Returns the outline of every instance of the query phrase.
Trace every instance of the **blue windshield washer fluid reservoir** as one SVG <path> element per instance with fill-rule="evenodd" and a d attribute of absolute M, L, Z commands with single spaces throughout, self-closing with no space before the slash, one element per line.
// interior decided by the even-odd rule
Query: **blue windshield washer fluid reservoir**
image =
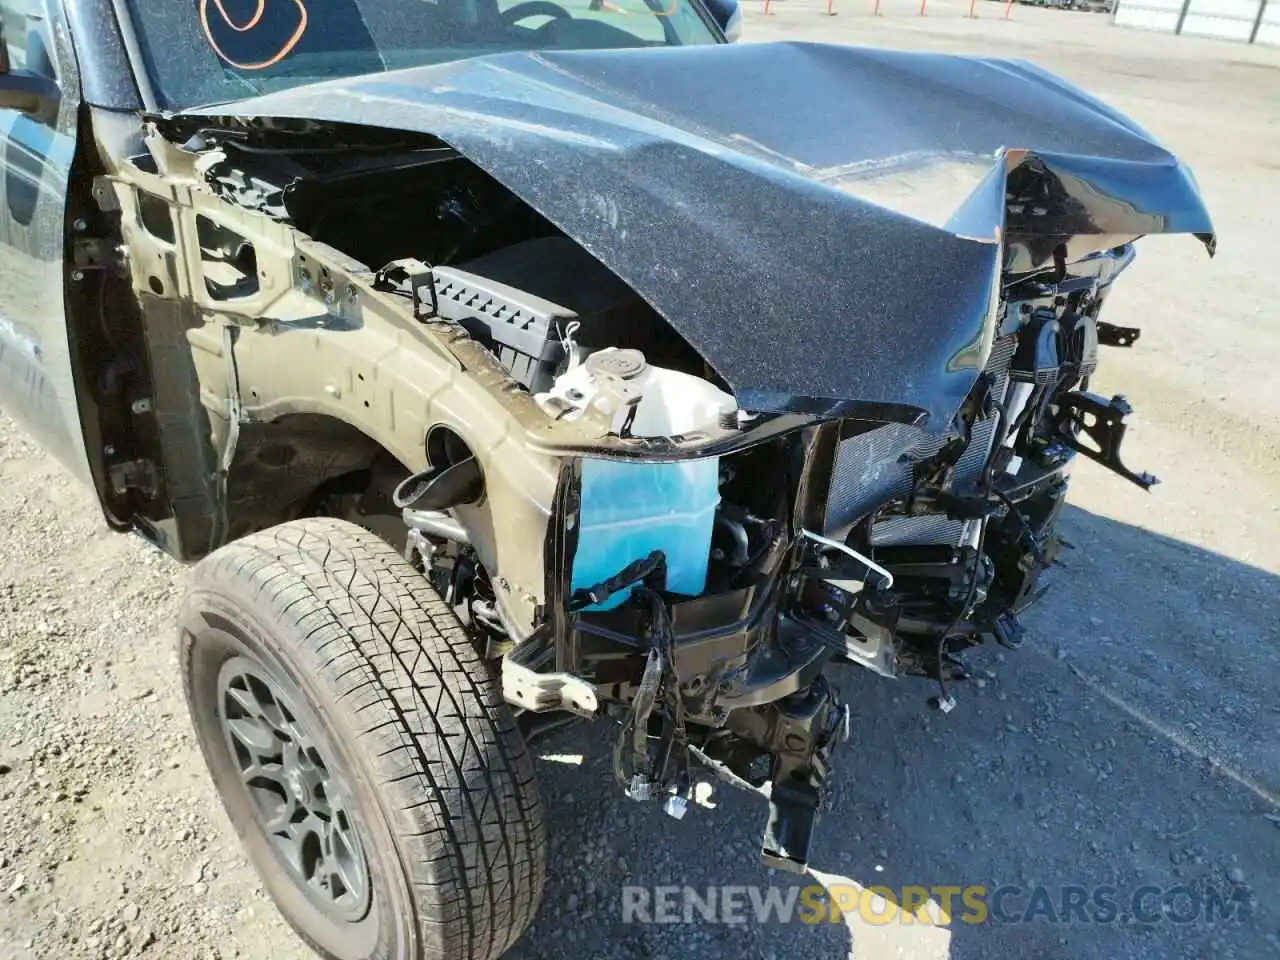
<path fill-rule="evenodd" d="M 593 587 L 614 576 L 630 564 L 660 549 L 667 559 L 666 591 L 693 597 L 705 591 L 714 524 L 719 503 L 720 465 L 718 457 L 659 463 L 585 456 L 582 462 L 577 546 L 572 568 L 571 590 Z M 552 390 L 535 398 L 560 417 L 597 416 L 636 437 L 678 437 L 715 426 L 736 415 L 736 400 L 703 378 L 680 371 L 651 366 L 639 351 L 608 348 L 595 352 L 556 379 Z M 627 588 L 589 610 L 607 610 L 625 602 L 633 588 Z"/>
<path fill-rule="evenodd" d="M 582 462 L 578 541 L 571 581 L 572 589 L 591 587 L 617 574 L 621 569 L 657 550 L 665 552 L 667 567 L 666 590 L 693 597 L 705 591 L 713 527 L 719 500 L 719 458 L 673 463 L 655 463 L 586 459 Z M 631 590 L 623 590 L 591 610 L 608 610 L 627 600 Z"/>

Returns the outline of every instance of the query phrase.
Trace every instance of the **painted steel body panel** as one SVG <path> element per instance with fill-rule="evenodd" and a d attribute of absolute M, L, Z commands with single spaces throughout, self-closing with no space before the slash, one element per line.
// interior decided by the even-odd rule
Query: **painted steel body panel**
<path fill-rule="evenodd" d="M 57 117 L 51 124 L 9 109 L 0 109 L 0 279 L 0 409 L 17 419 L 55 456 L 88 483 L 89 478 L 65 308 L 65 258 L 67 186 L 75 150 L 80 81 L 66 28 L 57 3 L 45 3 L 49 16 L 27 18 L 27 68 L 47 72 L 58 80 L 63 93 Z M 42 54 L 33 55 L 37 44 L 43 45 Z"/>
<path fill-rule="evenodd" d="M 993 337 L 996 288 L 1002 268 L 1031 269 L 1049 264 L 1060 244 L 1073 259 L 1149 233 L 1187 232 L 1211 237 L 1213 226 L 1189 170 L 1134 123 L 1077 89 L 1026 63 L 925 53 L 908 53 L 800 43 L 501 55 L 306 86 L 184 114 L 193 123 L 201 117 L 300 118 L 419 132 L 439 137 L 511 189 L 636 289 L 717 368 L 748 408 L 834 415 L 896 412 L 894 419 L 924 418 L 926 429 L 943 430 L 982 368 Z M 1037 191 L 1027 203 L 1005 203 L 1025 183 Z"/>

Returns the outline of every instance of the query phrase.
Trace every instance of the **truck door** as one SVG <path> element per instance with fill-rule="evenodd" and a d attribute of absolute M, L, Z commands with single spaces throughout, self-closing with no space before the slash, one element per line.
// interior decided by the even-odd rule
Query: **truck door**
<path fill-rule="evenodd" d="M 73 158 L 79 100 L 78 82 L 71 58 L 57 55 L 58 43 L 66 44 L 66 36 L 56 37 L 51 12 L 60 13 L 50 0 L 0 0 L 0 199 L 0 411 L 16 419 L 31 435 L 86 482 L 90 479 L 76 397 L 64 303 L 64 261 L 68 183 Z"/>

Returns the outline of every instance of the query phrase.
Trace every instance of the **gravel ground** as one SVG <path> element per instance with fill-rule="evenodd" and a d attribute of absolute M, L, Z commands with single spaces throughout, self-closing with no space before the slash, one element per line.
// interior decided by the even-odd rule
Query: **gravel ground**
<path fill-rule="evenodd" d="M 977 655 L 978 678 L 948 717 L 926 709 L 930 687 L 850 672 L 839 680 L 854 708 L 855 736 L 840 756 L 833 808 L 820 823 L 813 874 L 828 883 L 1047 887 L 1113 885 L 1122 901 L 1144 885 L 1232 891 L 1249 909 L 1231 922 L 1047 922 L 939 926 L 867 923 L 635 925 L 622 923 L 622 886 L 794 884 L 756 864 L 763 805 L 725 792 L 678 823 L 621 797 L 608 781 L 606 729 L 570 730 L 537 750 L 551 816 L 553 871 L 540 918 L 513 956 L 805 958 L 1260 958 L 1280 955 L 1280 809 L 1280 397 L 1280 329 L 1266 317 L 1280 297 L 1271 230 L 1280 202 L 1280 51 L 1122 31 L 1098 16 L 1018 7 L 1006 23 L 995 3 L 981 3 L 975 22 L 953 0 L 935 0 L 922 21 L 911 4 L 886 1 L 882 18 L 839 0 L 835 19 L 810 0 L 775 0 L 767 19 L 752 2 L 745 25 L 750 39 L 797 38 L 1023 56 L 1077 81 L 1135 117 L 1194 166 L 1222 232 L 1221 255 L 1210 263 L 1189 238 L 1150 241 L 1110 304 L 1109 319 L 1145 327 L 1136 350 L 1105 352 L 1101 388 L 1127 392 L 1140 412 L 1125 453 L 1132 465 L 1155 470 L 1166 482 L 1149 496 L 1087 463 L 1079 469 L 1064 533 L 1074 543 L 1021 653 Z M 208 784 L 180 699 L 171 623 L 186 573 L 140 541 L 107 533 L 88 495 L 7 420 L 0 416 L 0 958 L 287 958 L 308 956 L 263 895 Z"/>

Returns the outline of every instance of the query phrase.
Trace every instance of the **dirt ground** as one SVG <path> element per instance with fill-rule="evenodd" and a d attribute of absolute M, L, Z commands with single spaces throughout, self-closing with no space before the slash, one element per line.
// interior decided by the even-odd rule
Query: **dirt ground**
<path fill-rule="evenodd" d="M 1264 958 L 1280 952 L 1280 551 L 1280 277 L 1273 246 L 1280 210 L 1280 51 L 1111 28 L 1104 15 L 1016 7 L 1005 22 L 1000 3 L 979 0 L 976 21 L 963 18 L 968 4 L 931 0 L 922 20 L 913 1 L 886 0 L 877 19 L 866 1 L 835 0 L 837 17 L 812 0 L 773 0 L 768 18 L 754 1 L 746 9 L 747 39 L 811 39 L 1026 58 L 1073 80 L 1134 117 L 1194 167 L 1220 231 L 1220 255 L 1211 262 L 1191 238 L 1149 240 L 1108 306 L 1109 320 L 1143 327 L 1137 348 L 1104 352 L 1100 389 L 1127 393 L 1139 412 L 1125 449 L 1131 465 L 1158 473 L 1165 482 L 1148 495 L 1087 463 L 1079 468 L 1064 532 L 1073 545 L 1018 654 L 982 654 L 953 714 L 928 710 L 929 686 L 850 672 L 839 680 L 854 709 L 854 738 L 839 757 L 835 804 L 819 825 L 813 875 L 828 884 L 1017 887 L 1001 913 L 1019 922 L 880 925 L 856 916 L 828 924 L 623 924 L 622 886 L 795 885 L 756 864 L 764 807 L 744 796 L 717 793 L 715 809 L 696 809 L 680 823 L 622 797 L 608 777 L 607 730 L 569 731 L 538 750 L 553 842 L 552 874 L 540 919 L 512 956 L 532 958 L 1021 958 Z M 308 956 L 263 895 L 210 788 L 180 700 L 171 623 L 186 573 L 140 542 L 107 533 L 87 494 L 8 421 L 0 417 L 0 957 L 294 958 Z M 1029 908 L 1037 884 L 1058 904 L 1063 887 L 1115 887 L 1122 914 L 1110 923 L 1085 922 L 1079 912 L 1061 923 Z M 1211 889 L 1241 908 L 1231 919 L 1188 917 Z M 1150 886 L 1148 923 L 1124 917 L 1135 893 Z"/>

